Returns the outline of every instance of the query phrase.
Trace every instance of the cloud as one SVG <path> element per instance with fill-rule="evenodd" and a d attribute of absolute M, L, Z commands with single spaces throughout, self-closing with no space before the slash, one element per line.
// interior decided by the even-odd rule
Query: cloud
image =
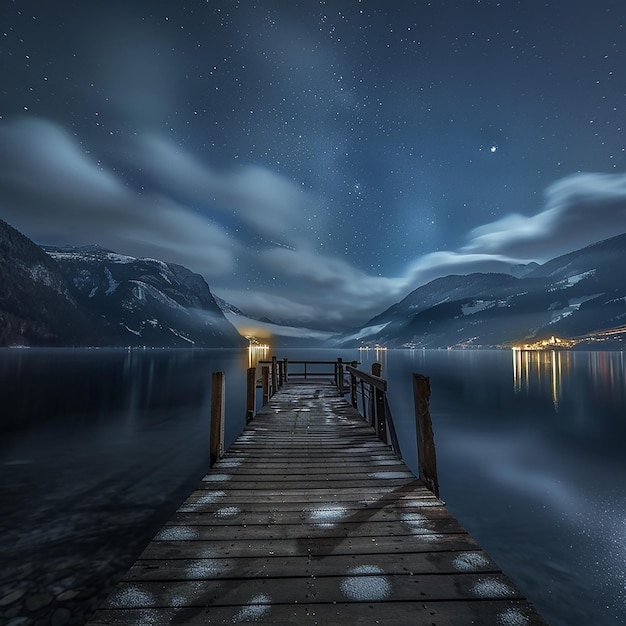
<path fill-rule="evenodd" d="M 542 262 L 606 238 L 626 232 L 626 174 L 612 174 L 582 173 L 569 176 L 554 183 L 545 192 L 545 208 L 534 216 L 511 215 L 473 230 L 470 234 L 470 241 L 463 251 L 505 255 L 522 259 Z"/>
<path fill-rule="evenodd" d="M 458 251 L 441 251 L 424 255 L 416 260 L 408 269 L 404 276 L 404 280 L 407 286 L 412 285 L 416 287 L 443 276 L 454 274 L 464 275 L 476 272 L 508 273 L 512 266 L 527 262 L 527 260 L 501 254 L 494 254 L 487 252 L 468 252 L 462 250 Z"/>
<path fill-rule="evenodd" d="M 341 292 L 350 297 L 359 295 L 363 296 L 394 292 L 400 285 L 397 279 L 381 277 L 375 277 L 365 274 L 342 259 L 326 256 L 309 249 L 302 249 L 294 250 L 282 248 L 274 248 L 266 250 L 260 254 L 260 262 L 271 271 L 304 280 L 310 286 Z"/>
<path fill-rule="evenodd" d="M 303 286 L 299 300 L 313 303 L 317 318 L 328 323 L 342 321 L 347 324 L 357 318 L 366 319 L 380 312 L 416 288 L 436 278 L 452 274 L 464 275 L 475 272 L 494 272 L 509 273 L 513 266 L 533 261 L 542 262 L 626 231 L 626 175 L 577 174 L 556 182 L 546 190 L 544 208 L 532 216 L 512 214 L 474 229 L 469 234 L 467 244 L 455 250 L 433 252 L 419 257 L 400 275 L 395 277 L 372 276 L 358 270 L 344 260 L 325 256 L 310 250 L 288 250 L 276 248 L 263 252 L 260 259 L 267 269 L 299 280 Z"/>
<path fill-rule="evenodd" d="M 338 324 L 358 323 L 373 312 L 378 312 L 393 302 L 393 298 L 398 297 L 407 286 L 406 277 L 392 278 L 368 275 L 341 259 L 321 254 L 309 249 L 290 250 L 283 248 L 273 248 L 261 252 L 259 260 L 269 273 L 279 273 L 284 277 L 292 279 L 289 288 L 298 295 L 298 300 L 312 307 L 314 314 L 310 321 L 334 326 Z"/>
<path fill-rule="evenodd" d="M 229 288 L 218 290 L 220 297 L 245 312 L 254 312 L 256 316 L 262 317 L 264 316 L 275 321 L 296 320 L 300 322 L 306 322 L 315 320 L 317 314 L 316 307 L 285 296 L 278 295 L 270 290 L 265 291 L 255 290 L 243 290 Z"/>
<path fill-rule="evenodd" d="M 83 245 L 97 243 L 121 253 L 150 256 L 183 264 L 208 276 L 219 275 L 232 270 L 237 246 L 220 227 L 200 215 L 168 198 L 157 195 L 144 195 L 133 191 L 116 175 L 100 166 L 77 141 L 51 122 L 31 117 L 0 124 L 0 207 L 3 218 L 39 243 Z"/>
<path fill-rule="evenodd" d="M 315 250 L 311 244 L 322 230 L 312 230 L 309 220 L 313 214 L 321 214 L 315 196 L 289 179 L 258 165 L 218 172 L 162 136 L 148 133 L 122 145 L 117 138 L 105 155 L 116 164 L 107 167 L 77 139 L 53 123 L 41 119 L 27 118 L 0 122 L 0 215 L 39 243 L 84 245 L 95 242 L 121 253 L 180 263 L 204 275 L 224 298 L 250 314 L 305 325 L 315 329 L 338 329 L 360 325 L 421 285 L 440 276 L 478 272 L 509 272 L 512 265 L 534 261 L 540 262 L 626 231 L 626 175 L 578 174 L 557 181 L 546 190 L 544 207 L 534 215 L 511 214 L 473 229 L 463 247 L 420 255 L 397 276 L 376 276 L 364 272 L 344 258 L 333 257 Z M 116 169 L 122 159 L 124 168 Z"/>
<path fill-rule="evenodd" d="M 331 337 L 332 333 L 307 328 L 299 326 L 296 327 L 263 322 L 243 316 L 226 313 L 227 318 L 237 329 L 241 335 L 246 336 L 252 335 L 258 339 L 269 339 L 276 336 L 305 339 L 310 340 L 325 341 Z"/>
<path fill-rule="evenodd" d="M 130 159 L 126 158 L 126 164 L 131 167 L 140 168 L 142 175 L 151 178 L 151 184 L 159 186 L 165 193 L 180 198 L 183 202 L 206 207 L 210 210 L 240 221 L 251 230 L 284 243 L 299 245 L 303 240 L 305 231 L 310 230 L 308 219 L 315 204 L 315 198 L 292 181 L 264 167 L 253 165 L 243 166 L 228 172 L 218 172 L 188 154 L 179 146 L 160 135 L 147 134 L 134 141 L 128 152 Z"/>

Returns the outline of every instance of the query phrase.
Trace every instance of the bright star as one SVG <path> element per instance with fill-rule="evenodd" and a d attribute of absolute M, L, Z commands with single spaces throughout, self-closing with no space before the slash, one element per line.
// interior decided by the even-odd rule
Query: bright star
<path fill-rule="evenodd" d="M 490 148 L 490 152 L 495 153 L 497 151 L 498 147 L 496 145 L 492 145 Z"/>

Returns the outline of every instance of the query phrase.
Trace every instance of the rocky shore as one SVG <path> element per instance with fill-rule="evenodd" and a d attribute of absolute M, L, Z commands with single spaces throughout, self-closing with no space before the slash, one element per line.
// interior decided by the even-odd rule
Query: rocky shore
<path fill-rule="evenodd" d="M 70 484 L 60 493 L 52 491 L 42 496 L 35 480 L 25 478 L 19 467 L 12 468 L 13 488 L 0 483 L 0 563 L 0 623 L 4 626 L 83 626 L 140 554 L 142 550 L 195 486 L 203 473 L 203 467 L 191 477 L 172 476 L 169 481 L 145 480 L 123 485 L 116 481 L 93 489 L 76 482 Z"/>
<path fill-rule="evenodd" d="M 14 541 L 9 543 L 3 540 L 1 549 L 3 566 L 0 582 L 0 623 L 9 626 L 80 626 L 86 623 L 92 614 L 108 595 L 170 514 L 172 507 L 166 505 L 159 508 L 109 515 L 96 526 L 94 518 L 74 516 L 62 523 L 60 521 L 39 527 L 12 531 Z"/>

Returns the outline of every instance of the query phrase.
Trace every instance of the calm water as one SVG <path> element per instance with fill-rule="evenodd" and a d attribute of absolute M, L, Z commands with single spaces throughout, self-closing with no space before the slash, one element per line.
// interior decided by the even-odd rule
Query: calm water
<path fill-rule="evenodd" d="M 415 436 L 410 371 L 431 377 L 431 409 L 437 446 L 441 494 L 450 509 L 555 626 L 626 624 L 626 360 L 623 353 L 541 353 L 422 351 L 283 351 L 278 355 L 290 358 L 361 360 L 363 369 L 380 360 L 390 387 L 390 402 L 406 461 L 415 470 Z M 13 565 L 0 576 L 0 597 L 12 589 L 82 591 L 74 609 L 74 624 L 96 604 L 205 472 L 208 458 L 208 418 L 210 373 L 217 370 L 226 372 L 227 440 L 232 441 L 244 425 L 244 373 L 249 364 L 247 351 L 0 350 L 0 378 L 3 404 L 0 446 L 0 557 Z"/>

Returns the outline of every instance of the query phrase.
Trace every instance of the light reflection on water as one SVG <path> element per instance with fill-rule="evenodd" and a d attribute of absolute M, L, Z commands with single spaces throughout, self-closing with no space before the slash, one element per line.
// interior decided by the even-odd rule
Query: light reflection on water
<path fill-rule="evenodd" d="M 361 361 L 360 368 L 369 370 L 373 362 L 381 362 L 390 388 L 390 404 L 407 464 L 416 471 L 415 430 L 410 372 L 418 372 L 431 377 L 431 405 L 439 465 L 439 483 L 449 508 L 532 600 L 553 626 L 626 623 L 626 458 L 626 361 L 622 352 L 393 351 L 284 350 L 276 355 L 293 359 Z M 245 422 L 245 369 L 271 356 L 268 352 L 181 350 L 96 350 L 88 351 L 2 350 L 0 354 L 0 380 L 3 384 L 3 435 L 0 445 L 1 481 L 13 487 L 33 484 L 43 474 L 50 498 L 64 507 L 72 506 L 72 494 L 80 494 L 82 511 L 90 499 L 86 492 L 106 483 L 113 498 L 164 503 L 188 483 L 190 473 L 202 471 L 208 455 L 209 382 L 212 370 L 226 372 L 226 441 L 233 441 Z M 131 485 L 148 468 L 162 481 L 140 480 L 137 487 Z M 19 500 L 27 519 L 37 520 L 37 513 L 26 508 L 26 499 Z M 14 514 L 17 521 L 18 507 L 3 502 Z M 149 525 L 138 508 L 138 523 Z"/>
<path fill-rule="evenodd" d="M 529 393 L 532 385 L 535 393 L 535 387 L 542 389 L 549 386 L 554 407 L 558 411 L 564 384 L 571 384 L 572 379 L 571 373 L 583 369 L 588 369 L 588 380 L 595 395 L 617 407 L 623 407 L 625 400 L 625 352 L 574 352 L 559 350 L 539 351 L 511 350 L 515 393 Z"/>
<path fill-rule="evenodd" d="M 552 352 L 512 353 L 505 351 L 388 351 L 386 376 L 390 381 L 390 401 L 401 443 L 414 441 L 413 411 L 409 371 L 422 373 L 431 377 L 431 407 L 436 441 L 442 496 L 457 517 L 536 604 L 551 624 L 569 626 L 593 623 L 615 625 L 626 623 L 626 455 L 626 388 L 624 353 Z M 417 467 L 412 443 L 404 453 L 410 466 Z"/>

